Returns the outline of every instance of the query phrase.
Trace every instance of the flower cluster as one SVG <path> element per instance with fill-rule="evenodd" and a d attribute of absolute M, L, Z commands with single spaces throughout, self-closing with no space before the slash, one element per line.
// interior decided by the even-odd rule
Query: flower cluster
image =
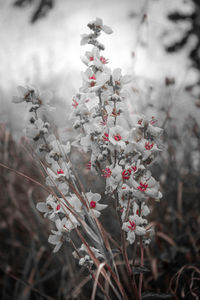
<path fill-rule="evenodd" d="M 159 200 L 162 196 L 159 190 L 159 184 L 152 175 L 149 169 L 160 149 L 157 145 L 157 141 L 162 132 L 160 128 L 155 126 L 155 117 L 149 120 L 142 115 L 135 116 L 136 122 L 130 129 L 126 124 L 124 127 L 124 118 L 123 113 L 125 108 L 126 94 L 125 86 L 131 81 L 131 77 L 127 75 L 122 75 L 121 69 L 117 68 L 112 71 L 107 65 L 108 61 L 100 52 L 105 49 L 104 45 L 100 44 L 97 40 L 102 30 L 109 34 L 113 31 L 103 25 L 102 21 L 98 18 L 88 24 L 92 32 L 88 35 L 82 35 L 81 45 L 88 43 L 94 45 L 91 51 L 87 51 L 81 58 L 88 68 L 82 74 L 83 83 L 79 93 L 73 97 L 73 103 L 75 103 L 72 114 L 74 121 L 74 128 L 79 130 L 80 133 L 73 144 L 80 147 L 85 151 L 91 153 L 90 163 L 91 171 L 96 174 L 101 174 L 106 180 L 106 189 L 105 193 L 109 194 L 120 206 L 122 224 L 122 228 L 127 234 L 127 239 L 131 245 L 135 240 L 135 236 L 143 236 L 143 241 L 147 241 L 148 233 L 146 229 L 147 221 L 144 217 L 149 213 L 149 207 L 145 204 L 150 197 Z M 137 205 L 139 210 L 134 210 Z"/>
<path fill-rule="evenodd" d="M 87 167 L 92 173 L 102 176 L 105 180 L 105 194 L 109 195 L 117 204 L 120 215 L 121 230 L 131 245 L 139 238 L 148 245 L 151 228 L 147 229 L 147 221 L 146 217 L 150 211 L 147 204 L 149 198 L 160 199 L 162 195 L 159 189 L 159 184 L 152 175 L 149 167 L 154 161 L 155 157 L 160 150 L 157 142 L 162 130 L 155 126 L 155 117 L 149 120 L 143 115 L 135 116 L 135 123 L 130 127 L 125 122 L 124 112 L 126 108 L 127 93 L 125 88 L 131 81 L 131 76 L 123 75 L 121 69 L 117 68 L 112 71 L 108 66 L 108 58 L 100 53 L 106 48 L 97 40 L 103 31 L 107 34 L 112 34 L 112 29 L 104 24 L 102 20 L 98 18 L 87 25 L 92 32 L 82 35 L 81 45 L 89 44 L 93 45 L 92 51 L 87 51 L 81 58 L 87 68 L 82 74 L 83 83 L 78 93 L 72 98 L 72 110 L 73 128 L 80 132 L 72 143 L 62 144 L 55 135 L 51 133 L 50 125 L 40 117 L 40 110 L 45 109 L 50 109 L 50 97 L 48 93 L 40 94 L 36 89 L 19 87 L 19 96 L 12 99 L 16 103 L 27 102 L 30 106 L 29 112 L 30 116 L 26 131 L 28 136 L 37 142 L 38 150 L 44 154 L 45 161 L 46 181 L 50 193 L 45 202 L 38 202 L 37 209 L 56 225 L 49 238 L 49 242 L 55 246 L 54 252 L 58 251 L 65 241 L 71 242 L 71 231 L 75 230 L 79 235 L 83 245 L 79 248 L 72 243 L 75 249 L 74 257 L 79 259 L 79 264 L 90 267 L 93 261 L 92 255 L 101 260 L 110 261 L 110 256 L 108 249 L 101 236 L 103 232 L 98 220 L 102 211 L 109 205 L 100 203 L 102 196 L 91 191 L 82 191 L 81 185 L 70 161 L 71 146 L 75 146 L 91 154 Z M 80 232 L 79 227 L 86 232 L 87 242 Z"/>
<path fill-rule="evenodd" d="M 26 127 L 26 133 L 29 138 L 35 142 L 37 141 L 37 149 L 38 153 L 42 153 L 45 160 L 46 184 L 49 188 L 50 193 L 45 202 L 39 202 L 36 207 L 41 212 L 51 221 L 55 223 L 55 229 L 49 237 L 48 242 L 56 246 L 53 251 L 57 252 L 61 247 L 65 241 L 70 241 L 70 235 L 71 231 L 79 226 L 84 226 L 86 217 L 90 219 L 98 218 L 100 215 L 102 210 L 108 206 L 100 203 L 101 195 L 97 193 L 88 192 L 83 194 L 77 186 L 77 180 L 76 176 L 73 172 L 69 156 L 71 149 L 70 141 L 65 144 L 61 144 L 57 137 L 51 132 L 50 124 L 42 120 L 41 115 L 45 108 L 48 111 L 53 109 L 49 104 L 51 99 L 49 92 L 41 93 L 32 87 L 19 87 L 18 88 L 19 96 L 13 98 L 13 103 L 18 103 L 27 102 L 29 106 L 29 114 L 28 123 Z M 85 227 L 89 236 L 98 243 L 100 241 L 92 229 L 85 225 Z"/>

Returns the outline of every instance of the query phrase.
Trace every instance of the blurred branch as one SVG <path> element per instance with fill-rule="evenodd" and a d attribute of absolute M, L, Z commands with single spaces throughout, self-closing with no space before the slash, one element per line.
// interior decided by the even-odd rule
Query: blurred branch
<path fill-rule="evenodd" d="M 177 39 L 177 40 L 173 42 L 169 45 L 165 46 L 165 50 L 169 53 L 172 53 L 180 51 L 184 47 L 189 43 L 190 39 L 191 38 L 195 36 L 197 42 L 191 48 L 188 55 L 192 63 L 192 67 L 194 67 L 199 72 L 200 72 L 200 21 L 199 23 L 200 15 L 200 2 L 197 0 L 190 0 L 192 6 L 193 3 L 194 9 L 190 14 L 177 10 L 173 12 L 172 12 L 168 15 L 168 19 L 172 22 L 176 24 L 184 23 L 189 22 L 191 26 L 189 30 L 185 30 L 183 33 L 182 37 L 178 38 Z M 187 91 L 192 91 L 193 89 L 196 85 L 200 85 L 200 73 L 199 77 L 195 83 L 195 84 L 191 85 L 187 87 L 186 88 Z"/>
<path fill-rule="evenodd" d="M 51 10 L 54 6 L 54 0 L 40 0 L 38 6 L 36 6 L 36 9 L 33 14 L 30 20 L 31 23 L 34 23 L 41 18 L 46 16 L 50 9 Z M 22 8 L 36 2 L 35 0 L 17 0 L 12 4 L 17 7 Z"/>
<path fill-rule="evenodd" d="M 187 44 L 189 38 L 192 33 L 192 30 L 190 30 L 185 33 L 185 34 L 180 40 L 169 46 L 165 46 L 167 47 L 165 48 L 167 52 L 172 53 L 178 51 Z"/>
<path fill-rule="evenodd" d="M 34 1 L 36 0 L 16 0 L 13 4 L 14 6 L 21 7 L 25 7 L 25 6 L 30 4 Z"/>
<path fill-rule="evenodd" d="M 31 23 L 33 23 L 37 21 L 39 19 L 43 17 L 47 14 L 49 10 L 53 8 L 54 4 L 54 1 L 52 0 L 41 0 L 39 5 L 38 6 L 38 7 L 33 15 L 31 19 Z"/>

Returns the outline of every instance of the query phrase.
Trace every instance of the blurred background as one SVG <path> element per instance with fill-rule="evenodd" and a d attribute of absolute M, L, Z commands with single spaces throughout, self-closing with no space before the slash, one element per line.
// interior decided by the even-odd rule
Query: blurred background
<path fill-rule="evenodd" d="M 159 126 L 164 128 L 163 142 L 164 150 L 153 169 L 156 177 L 160 181 L 164 197 L 160 203 L 152 203 L 152 221 L 155 221 L 158 234 L 146 254 L 146 265 L 152 270 L 145 275 L 144 291 L 171 293 L 171 299 L 199 299 L 200 263 L 199 259 L 200 239 L 199 231 L 200 219 L 199 212 L 200 176 L 200 2 L 196 0 L 114 0 L 16 0 L 0 1 L 0 150 L 0 163 L 19 171 L 42 183 L 43 179 L 29 152 L 25 150 L 23 137 L 27 114 L 27 108 L 24 104 L 16 106 L 12 102 L 12 96 L 17 94 L 16 86 L 21 85 L 34 85 L 43 90 L 52 90 L 55 109 L 53 116 L 56 126 L 64 132 L 70 132 L 70 138 L 73 134 L 69 118 L 72 98 L 82 84 L 80 72 L 86 70 L 80 59 L 87 47 L 80 47 L 80 34 L 88 32 L 87 23 L 99 16 L 115 32 L 111 35 L 102 35 L 101 40 L 106 45 L 105 55 L 109 60 L 109 65 L 112 69 L 118 67 L 133 77 L 126 106 L 131 114 L 138 112 L 150 117 L 155 116 Z M 88 299 L 91 292 L 90 278 L 70 259 L 71 249 L 64 249 L 59 255 L 51 255 L 51 248 L 47 242 L 50 226 L 36 211 L 34 204 L 47 197 L 43 190 L 13 172 L 1 167 L 0 171 L 0 295 L 0 299 Z M 82 158 L 80 154 L 78 164 L 85 185 L 93 186 L 96 181 L 85 169 L 87 155 Z M 96 189 L 102 192 L 103 182 L 97 182 Z"/>

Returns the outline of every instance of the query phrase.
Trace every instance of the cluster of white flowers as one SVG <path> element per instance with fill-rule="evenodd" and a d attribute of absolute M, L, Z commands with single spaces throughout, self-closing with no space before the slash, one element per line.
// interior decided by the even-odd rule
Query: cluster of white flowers
<path fill-rule="evenodd" d="M 71 117 L 74 121 L 73 127 L 80 132 L 72 144 L 61 144 L 56 136 L 51 133 L 50 125 L 40 117 L 40 110 L 45 109 L 50 110 L 50 101 L 51 97 L 49 93 L 40 94 L 35 88 L 19 87 L 19 97 L 14 97 L 13 101 L 17 103 L 26 102 L 30 105 L 30 117 L 26 130 L 29 137 L 38 143 L 38 151 L 43 152 L 46 163 L 46 183 L 49 188 L 50 193 L 45 202 L 39 202 L 36 208 L 54 223 L 56 228 L 49 237 L 49 242 L 55 246 L 54 252 L 59 250 L 64 241 L 70 241 L 70 234 L 72 230 L 82 226 L 88 235 L 89 241 L 99 249 L 89 246 L 95 256 L 101 259 L 106 259 L 106 251 L 96 223 L 101 213 L 108 205 L 100 204 L 101 195 L 90 191 L 83 193 L 73 170 L 69 157 L 71 145 L 80 147 L 85 151 L 91 153 L 91 158 L 88 165 L 93 173 L 102 176 L 106 179 L 106 188 L 105 193 L 111 196 L 117 203 L 121 216 L 122 230 L 127 233 L 127 239 L 131 245 L 138 236 L 142 236 L 143 241 L 149 242 L 149 232 L 146 228 L 147 222 L 145 218 L 150 211 L 146 203 L 149 197 L 157 199 L 162 198 L 159 189 L 159 184 L 152 176 L 148 169 L 154 160 L 155 156 L 160 150 L 156 142 L 162 130 L 155 126 L 155 118 L 148 120 L 143 116 L 136 116 L 136 123 L 131 129 L 125 124 L 123 115 L 127 94 L 123 87 L 131 81 L 131 76 L 124 76 L 119 68 L 112 70 L 107 67 L 108 59 L 101 55 L 101 51 L 106 48 L 97 39 L 103 31 L 108 34 L 112 34 L 112 29 L 104 24 L 100 18 L 87 24 L 92 33 L 82 35 L 81 45 L 89 44 L 93 45 L 92 51 L 87 51 L 81 59 L 87 67 L 86 71 L 82 73 L 83 84 L 79 92 L 73 98 L 72 103 L 73 109 Z M 92 262 L 86 246 L 82 244 L 81 248 L 76 248 L 74 256 L 80 259 L 79 264 L 90 266 Z"/>
<path fill-rule="evenodd" d="M 57 252 L 62 246 L 64 241 L 70 241 L 70 232 L 85 221 L 86 216 L 91 219 L 100 217 L 100 211 L 107 207 L 107 205 L 100 204 L 101 195 L 97 193 L 88 192 L 84 194 L 79 191 L 76 182 L 76 177 L 73 173 L 71 164 L 68 156 L 71 150 L 70 141 L 65 144 L 61 144 L 54 134 L 51 133 L 50 123 L 42 121 L 41 116 L 45 109 L 48 111 L 53 109 L 49 104 L 51 100 L 51 95 L 49 92 L 41 93 L 33 87 L 25 87 L 19 86 L 18 89 L 19 96 L 13 97 L 13 102 L 18 103 L 27 102 L 29 106 L 29 114 L 28 123 L 26 127 L 26 133 L 29 138 L 35 142 L 37 141 L 37 151 L 43 153 L 45 158 L 46 184 L 49 188 L 51 192 L 44 202 L 37 203 L 37 209 L 41 212 L 50 220 L 55 223 L 56 230 L 52 230 L 52 234 L 50 235 L 48 240 L 51 244 L 55 245 L 54 252 Z M 88 228 L 89 235 L 93 237 L 97 243 L 99 240 L 91 229 Z M 81 247 L 80 252 L 82 253 L 83 249 Z M 98 252 L 97 248 L 94 252 Z"/>
<path fill-rule="evenodd" d="M 157 144 L 157 140 L 163 130 L 155 126 L 156 121 L 154 117 L 150 120 L 138 115 L 135 116 L 136 121 L 134 126 L 130 129 L 124 122 L 124 116 L 125 104 L 127 93 L 123 87 L 131 81 L 131 77 L 127 75 L 122 75 L 121 69 L 117 68 L 112 71 L 107 65 L 108 61 L 100 52 L 105 49 L 104 45 L 100 44 L 97 40 L 102 30 L 108 34 L 112 33 L 111 29 L 103 24 L 102 20 L 98 18 L 94 21 L 87 24 L 91 30 L 90 34 L 83 34 L 81 44 L 83 45 L 87 43 L 94 45 L 91 51 L 87 51 L 81 59 L 87 65 L 87 69 L 82 75 L 83 83 L 79 93 L 74 96 L 72 104 L 73 108 L 72 116 L 74 119 L 74 128 L 79 129 L 80 133 L 73 144 L 80 147 L 85 151 L 91 153 L 91 158 L 89 164 L 91 171 L 106 178 L 106 193 L 115 199 L 120 207 L 121 217 L 123 223 L 122 228 L 127 234 L 127 239 L 131 245 L 135 240 L 135 235 L 143 236 L 143 241 L 147 242 L 150 240 L 145 238 L 150 233 L 145 229 L 148 221 L 144 218 L 149 212 L 149 208 L 145 203 L 149 197 L 158 199 L 162 196 L 159 190 L 159 184 L 153 177 L 151 173 L 148 169 L 153 162 L 156 155 L 160 150 Z"/>

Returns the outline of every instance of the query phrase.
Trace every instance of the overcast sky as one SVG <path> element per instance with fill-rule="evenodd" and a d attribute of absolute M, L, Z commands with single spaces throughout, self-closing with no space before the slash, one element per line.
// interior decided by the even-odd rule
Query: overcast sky
<path fill-rule="evenodd" d="M 80 45 L 80 34 L 87 31 L 86 24 L 97 16 L 102 18 L 106 24 L 110 25 L 114 31 L 113 36 L 105 36 L 101 38 L 106 46 L 106 56 L 109 57 L 111 67 L 121 66 L 125 71 L 134 72 L 138 75 L 144 75 L 149 77 L 158 78 L 161 72 L 174 74 L 183 72 L 186 63 L 184 60 L 184 54 L 172 55 L 166 60 L 165 54 L 163 50 L 161 35 L 163 30 L 175 26 L 166 19 L 167 12 L 171 11 L 183 1 L 179 0 L 174 1 L 136 0 L 103 0 L 99 1 L 93 0 L 55 0 L 55 8 L 44 18 L 32 25 L 29 22 L 30 17 L 34 10 L 34 4 L 23 9 L 19 9 L 12 6 L 13 0 L 1 0 L 0 21 L 0 39 L 1 43 L 0 52 L 0 66 L 1 88 L 9 88 L 10 83 L 40 81 L 48 80 L 49 77 L 63 74 L 63 78 L 69 74 L 77 76 L 76 72 L 79 72 L 83 67 L 80 61 L 80 54 L 86 49 L 81 49 Z M 181 9 L 188 10 L 192 10 L 191 5 L 184 4 Z M 141 25 L 141 20 L 144 13 L 147 13 L 147 20 Z M 136 15 L 136 18 L 130 18 L 130 15 Z M 135 52 L 135 60 L 131 54 Z M 78 85 L 81 80 L 77 78 Z M 147 46 L 143 47 L 141 43 Z"/>
<path fill-rule="evenodd" d="M 20 9 L 13 6 L 14 0 L 0 0 L 0 39 L 1 43 L 0 50 L 0 93 L 7 96 L 1 97 L 0 117 L 6 120 L 4 111 L 9 103 L 17 85 L 32 84 L 49 88 L 67 102 L 71 101 L 74 92 L 80 87 L 81 81 L 80 71 L 86 69 L 79 58 L 87 48 L 80 46 L 80 35 L 88 31 L 86 24 L 97 17 L 103 18 L 104 23 L 112 27 L 114 33 L 108 36 L 104 34 L 101 39 L 106 47 L 104 56 L 110 60 L 110 68 L 121 67 L 124 73 L 128 73 L 137 78 L 144 78 L 158 82 L 163 82 L 165 76 L 175 76 L 181 85 L 190 77 L 196 75 L 188 69 L 187 48 L 177 54 L 166 55 L 163 45 L 171 40 L 176 39 L 181 33 L 182 28 L 175 28 L 173 23 L 169 22 L 166 17 L 168 13 L 176 8 L 190 12 L 193 8 L 189 1 L 183 0 L 122 0 L 55 0 L 55 7 L 43 18 L 31 25 L 29 21 L 35 7 L 34 2 L 31 6 Z M 141 22 L 145 13 L 148 18 Z M 196 41 L 191 40 L 188 47 Z M 183 24 L 188 29 L 189 24 Z"/>

